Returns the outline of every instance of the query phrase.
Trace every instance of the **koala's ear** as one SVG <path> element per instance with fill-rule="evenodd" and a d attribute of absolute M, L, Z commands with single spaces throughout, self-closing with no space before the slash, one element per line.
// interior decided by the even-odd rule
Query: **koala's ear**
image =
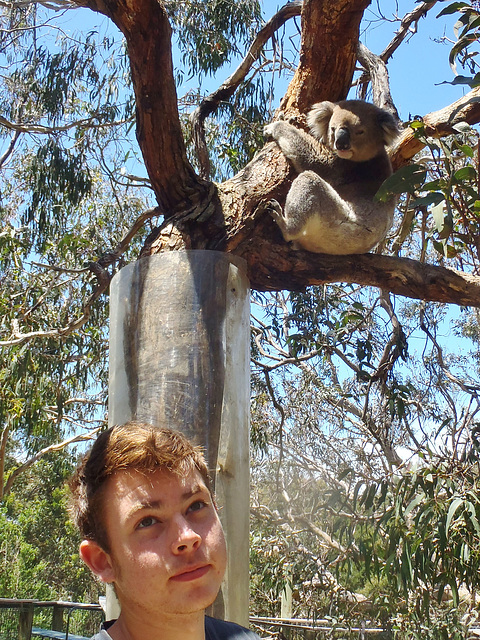
<path fill-rule="evenodd" d="M 322 141 L 326 142 L 328 135 L 328 128 L 329 122 L 334 110 L 335 104 L 329 101 L 324 101 L 319 103 L 314 104 L 307 117 L 307 123 L 313 135 Z"/>
<path fill-rule="evenodd" d="M 385 110 L 380 110 L 378 117 L 378 122 L 383 132 L 383 137 L 384 141 L 387 146 L 393 143 L 397 136 L 399 135 L 400 131 L 396 120 L 391 113 Z"/>

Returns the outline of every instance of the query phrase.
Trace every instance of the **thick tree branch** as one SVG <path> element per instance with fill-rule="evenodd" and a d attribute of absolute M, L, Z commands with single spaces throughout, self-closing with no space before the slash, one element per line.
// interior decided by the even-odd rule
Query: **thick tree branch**
<path fill-rule="evenodd" d="M 82 0 L 90 7 L 107 15 L 118 25 L 126 37 L 137 103 L 137 135 L 162 213 L 166 214 L 166 223 L 148 240 L 143 255 L 165 250 L 196 248 L 227 251 L 243 256 L 247 261 L 252 287 L 262 290 L 301 289 L 308 285 L 332 282 L 348 282 L 379 287 L 397 294 L 420 299 L 480 306 L 479 279 L 445 268 L 421 264 L 411 260 L 375 255 L 336 257 L 292 251 L 269 216 L 264 203 L 273 197 L 282 202 L 294 172 L 273 144 L 267 145 L 246 168 L 231 180 L 214 187 L 198 178 L 187 160 L 179 121 L 171 55 L 171 30 L 163 5 L 155 0 Z M 323 98 L 335 100 L 345 97 L 349 89 L 357 56 L 359 25 L 369 0 L 339 0 L 335 4 L 325 0 L 304 0 L 302 15 L 302 39 L 299 66 L 281 106 L 285 110 L 306 112 L 313 102 Z M 476 88 L 449 108 L 425 117 L 428 135 L 444 135 L 452 131 L 455 124 L 462 120 L 472 123 L 480 121 L 480 89 Z M 410 130 L 403 135 L 393 157 L 395 167 L 409 161 L 422 146 Z M 423 3 L 417 10 L 425 11 L 433 3 Z M 416 12 L 411 21 L 421 17 Z"/>
<path fill-rule="evenodd" d="M 143 156 L 148 174 L 161 211 L 166 217 L 194 206 L 199 206 L 210 197 L 209 185 L 199 178 L 188 161 L 180 123 L 172 59 L 171 27 L 163 3 L 152 0 L 78 0 L 79 5 L 88 7 L 109 17 L 125 36 L 130 63 L 133 85 L 136 99 L 137 137 Z"/>
<path fill-rule="evenodd" d="M 332 256 L 291 250 L 283 246 L 273 246 L 266 240 L 257 243 L 255 254 L 256 261 L 249 260 L 249 274 L 254 288 L 258 290 L 302 289 L 309 285 L 321 285 L 334 282 L 354 283 L 366 286 L 372 286 L 387 290 L 395 294 L 422 300 L 443 302 L 469 306 L 480 306 L 480 277 L 473 276 L 445 267 L 419 263 L 415 260 L 372 254 L 349 256 Z"/>
<path fill-rule="evenodd" d="M 338 0 L 333 3 L 329 0 L 304 0 L 302 15 L 302 36 L 299 65 L 281 105 L 281 109 L 286 112 L 294 111 L 305 113 L 314 102 L 326 99 L 334 101 L 345 98 L 350 88 L 356 62 L 360 23 L 365 9 L 370 4 L 370 0 Z"/>

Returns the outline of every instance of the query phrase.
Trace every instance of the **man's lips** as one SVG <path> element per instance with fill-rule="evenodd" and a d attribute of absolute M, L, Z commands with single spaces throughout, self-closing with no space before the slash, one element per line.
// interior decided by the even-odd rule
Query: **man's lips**
<path fill-rule="evenodd" d="M 171 577 L 170 580 L 181 582 L 186 582 L 198 579 L 204 576 L 210 569 L 212 565 L 206 564 L 191 568 L 187 568 Z"/>

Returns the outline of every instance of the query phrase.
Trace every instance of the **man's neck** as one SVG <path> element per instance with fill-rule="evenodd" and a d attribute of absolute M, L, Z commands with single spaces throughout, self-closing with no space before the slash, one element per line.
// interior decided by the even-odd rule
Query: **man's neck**
<path fill-rule="evenodd" d="M 146 616 L 130 616 L 123 611 L 117 621 L 108 629 L 108 633 L 113 640 L 180 640 L 205 640 L 205 616 L 203 611 L 190 614 L 167 615 L 167 616 L 161 614 L 154 619 L 146 619 Z"/>

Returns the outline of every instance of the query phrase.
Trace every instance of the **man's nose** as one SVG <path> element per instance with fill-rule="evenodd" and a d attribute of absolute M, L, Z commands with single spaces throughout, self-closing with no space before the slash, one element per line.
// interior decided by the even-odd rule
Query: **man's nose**
<path fill-rule="evenodd" d="M 191 526 L 187 519 L 180 517 L 175 519 L 173 526 L 174 528 L 172 547 L 172 553 L 179 554 L 194 550 L 201 544 L 201 537 Z"/>

